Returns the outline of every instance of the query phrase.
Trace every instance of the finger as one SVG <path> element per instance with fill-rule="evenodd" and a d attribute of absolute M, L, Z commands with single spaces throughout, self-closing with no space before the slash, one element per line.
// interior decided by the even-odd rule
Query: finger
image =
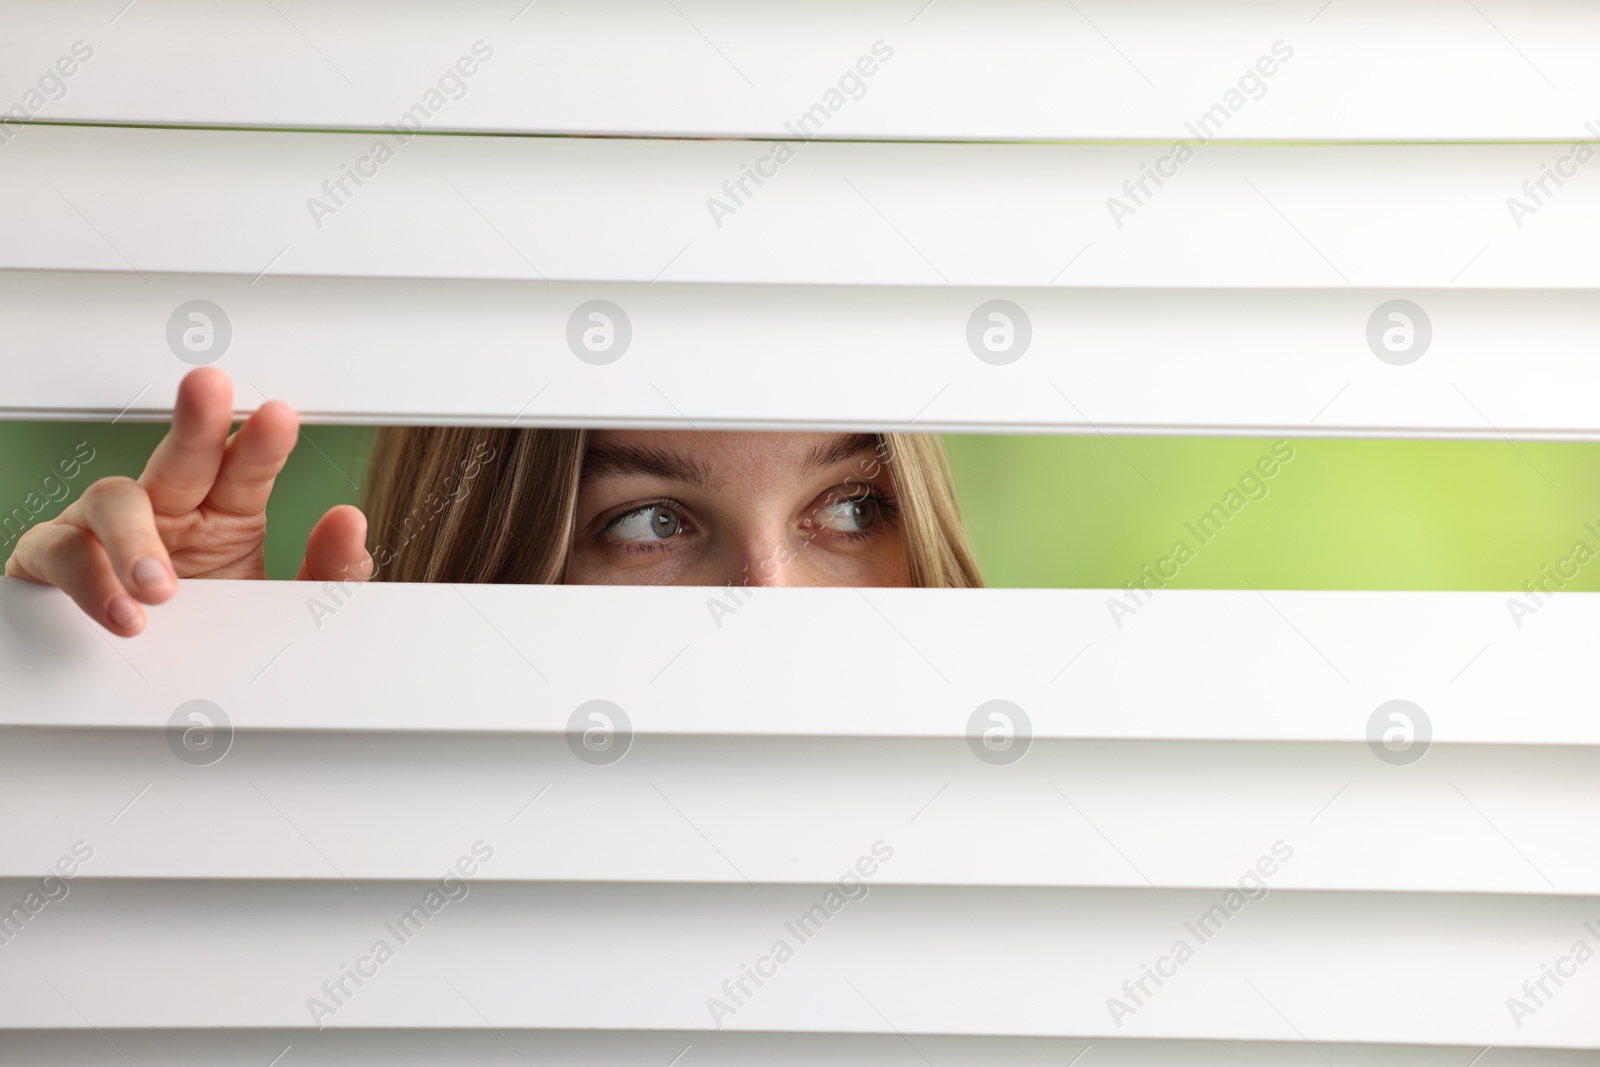
<path fill-rule="evenodd" d="M 281 471 L 298 439 L 299 427 L 297 412 L 281 401 L 269 401 L 250 416 L 228 443 L 216 481 L 206 499 L 207 503 L 222 510 L 241 515 L 255 515 L 264 512 L 276 477 Z"/>
<path fill-rule="evenodd" d="M 158 532 L 149 495 L 140 483 L 126 477 L 110 477 L 94 482 L 60 517 L 59 521 L 82 528 L 93 534 L 104 548 L 123 588 L 136 599 L 146 603 L 161 603 L 177 592 L 177 582 L 167 549 Z"/>
<path fill-rule="evenodd" d="M 360 509 L 350 505 L 340 505 L 329 510 L 315 526 L 308 538 L 306 555 L 297 576 L 297 580 L 330 581 L 366 581 L 372 573 L 372 560 L 365 547 L 368 522 Z"/>
<path fill-rule="evenodd" d="M 139 480 L 148 492 L 154 509 L 160 514 L 180 514 L 194 509 L 205 499 L 212 487 L 223 459 L 232 418 L 233 390 L 227 374 L 213 367 L 202 367 L 188 373 L 179 386 L 171 428 L 156 448 Z"/>
<path fill-rule="evenodd" d="M 75 602 L 86 615 L 115 635 L 130 637 L 140 633 L 146 626 L 146 613 L 126 592 L 117 577 L 105 549 L 91 533 L 80 527 L 65 523 L 51 522 L 34 527 L 19 540 L 16 550 L 6 566 L 6 575 L 56 586 Z"/>

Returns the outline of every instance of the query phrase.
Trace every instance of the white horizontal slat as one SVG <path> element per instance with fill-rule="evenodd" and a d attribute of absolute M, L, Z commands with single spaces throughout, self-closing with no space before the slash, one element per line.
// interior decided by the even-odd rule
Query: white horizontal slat
<path fill-rule="evenodd" d="M 1276 892 L 1244 905 L 1203 937 L 1189 927 L 1222 898 L 1215 891 L 966 889 L 872 886 L 799 936 L 787 926 L 825 898 L 824 886 L 618 886 L 457 882 L 456 896 L 402 938 L 386 926 L 427 896 L 428 883 L 78 881 L 5 946 L 9 994 L 0 1004 L 0 1025 L 15 1027 L 396 1027 L 497 1027 L 783 1031 L 1336 1041 L 1587 1048 L 1600 1047 L 1600 1018 L 1593 1009 L 1600 972 L 1580 970 L 1519 1028 L 1504 1004 L 1540 966 L 1593 932 L 1594 898 Z M 1107 1001 L 1182 940 L 1192 951 L 1132 1013 L 1113 1015 Z M 728 1015 L 706 1004 L 746 967 L 760 964 L 771 979 Z M 307 1003 L 346 966 L 361 967 L 369 979 L 328 1016 Z M 359 962 L 385 940 L 393 958 Z M 26 883 L 5 880 L 0 899 L 14 898 Z M 784 940 L 793 955 L 759 963 Z M 460 852 L 480 832 L 461 826 Z"/>
<path fill-rule="evenodd" d="M 1558 593 L 1518 629 L 1500 592 L 1157 591 L 1137 612 L 1114 621 L 1106 603 L 1124 592 L 1101 590 L 747 589 L 732 615 L 720 588 L 377 584 L 340 591 L 305 583 L 189 580 L 166 605 L 152 607 L 149 631 L 134 640 L 104 639 L 62 594 L 17 579 L 0 579 L 0 723 L 36 726 L 165 727 L 177 706 L 195 698 L 218 703 L 237 729 L 562 732 L 578 705 L 600 698 L 622 706 L 637 734 L 962 738 L 978 705 L 1000 698 L 1024 708 L 1035 738 L 1362 741 L 1377 706 L 1400 698 L 1422 706 L 1439 743 L 1600 745 L 1587 666 L 1600 595 Z M 761 681 L 761 703 L 727 671 Z M 619 634 L 618 619 L 650 619 Z"/>
<path fill-rule="evenodd" d="M 496 880 L 827 883 L 857 860 L 861 833 L 891 840 L 896 855 L 875 880 L 899 884 L 1176 887 L 1227 888 L 1239 884 L 1270 844 L 1281 841 L 1291 858 L 1268 866 L 1272 888 L 1600 894 L 1600 858 L 1578 844 L 1600 819 L 1600 749 L 1443 745 L 1412 766 L 1390 766 L 1359 744 L 1037 741 L 1015 766 L 983 764 L 959 739 L 641 737 L 614 766 L 586 766 L 560 736 L 241 733 L 216 764 L 198 768 L 176 760 L 162 731 L 12 730 L 0 750 L 0 876 L 24 877 L 48 867 L 77 839 L 95 848 L 81 877 L 426 879 L 454 857 L 463 827 L 492 827 L 497 852 L 482 876 Z"/>
<path fill-rule="evenodd" d="M 1561 153 L 1552 145 L 1314 146 L 1204 147 L 1131 215 L 1114 218 L 1107 202 L 1166 152 L 1162 145 L 806 144 L 729 216 L 707 206 L 768 149 L 748 142 L 592 138 L 414 137 L 349 193 L 332 216 L 307 206 L 341 171 L 373 153 L 374 135 L 42 127 L 8 144 L 0 180 L 0 267 L 264 274 L 501 278 L 605 281 L 1018 287 L 1247 288 L 1426 288 L 1592 288 L 1600 284 L 1600 261 L 1585 252 L 1600 241 L 1600 183 L 1570 179 L 1518 226 L 1506 203 Z"/>
<path fill-rule="evenodd" d="M 1593 1067 L 1594 1054 L 1575 1050 L 1490 1049 L 1455 1046 L 1313 1046 L 1294 1040 L 1275 1042 L 1209 1042 L 1052 1038 L 970 1038 L 939 1035 L 748 1033 L 730 1031 L 650 1032 L 500 1030 L 207 1030 L 17 1031 L 0 1034 L 0 1052 L 39 1067 L 66 1067 L 115 1062 L 118 1049 L 136 1063 L 159 1063 L 177 1067 L 261 1067 L 288 1048 L 297 1067 L 508 1065 L 519 1051 L 531 1062 L 572 1064 L 576 1067 L 633 1067 L 670 1064 L 674 1056 L 698 1067 L 794 1067 L 912 1065 L 928 1060 L 943 1067 L 1059 1067 L 1092 1050 L 1093 1063 L 1113 1067 L 1313 1067 L 1324 1053 L 1339 1064 L 1359 1062 L 1367 1067 L 1460 1067 L 1478 1054 L 1478 1067 Z"/>
<path fill-rule="evenodd" d="M 729 428 L 844 427 L 868 430 L 1435 436 L 1478 438 L 1594 439 L 1600 432 L 1591 398 L 1600 388 L 1591 339 L 1600 333 L 1600 305 L 1587 290 L 1409 291 L 1430 319 L 1434 337 L 1422 360 L 1401 367 L 1378 360 L 1367 344 L 1367 321 L 1393 294 L 1376 290 L 1096 290 L 1033 288 L 1002 291 L 1031 321 L 1032 341 L 1021 359 L 1000 367 L 978 358 L 967 343 L 967 320 L 997 292 L 989 289 L 648 284 L 224 276 L 0 270 L 0 303 L 10 325 L 0 364 L 5 417 L 168 419 L 178 380 L 191 367 L 168 347 L 167 321 L 191 299 L 208 299 L 227 315 L 232 337 L 218 364 L 234 377 L 242 414 L 271 396 L 289 399 L 306 421 Z M 575 310 L 593 298 L 610 300 L 628 314 L 633 338 L 620 360 L 600 367 L 579 360 L 567 343 L 567 325 Z M 753 345 L 765 367 L 806 366 L 778 387 L 749 371 Z M 1510 352 L 1516 352 L 1517 374 L 1505 373 Z"/>
<path fill-rule="evenodd" d="M 434 129 L 785 136 L 786 124 L 822 103 L 821 136 L 991 139 L 1166 138 L 1195 136 L 1184 126 L 1221 104 L 1221 135 L 1234 138 L 1449 139 L 1583 137 L 1600 84 L 1586 44 L 1600 34 L 1600 17 L 1590 5 L 1550 0 L 1463 4 L 1437 0 L 1258 3 L 1236 0 L 1176 5 L 1149 0 L 1048 5 L 1017 0 L 971 5 L 894 0 L 842 3 L 613 0 L 601 3 L 459 0 L 445 7 L 357 2 L 211 5 L 195 0 L 145 0 L 127 10 L 82 0 L 0 4 L 9 31 L 0 45 L 0 67 L 13 73 L 7 91 L 21 95 L 80 39 L 93 57 L 25 110 L 41 120 L 380 128 L 422 102 L 418 119 Z M 479 41 L 490 58 L 430 100 L 442 76 Z M 832 98 L 827 95 L 877 41 L 890 58 Z M 1264 56 L 1269 77 L 1248 79 Z"/>
<path fill-rule="evenodd" d="M 1160 593 L 1116 629 L 1096 591 L 758 590 L 720 627 L 695 620 L 714 590 L 372 585 L 353 592 L 317 630 L 306 601 L 329 590 L 290 583 L 188 582 L 138 641 L 104 640 L 54 591 L 9 580 L 0 583 L 0 684 L 13 704 L 0 770 L 0 833 L 9 841 L 0 902 L 23 901 L 31 887 L 56 897 L 6 934 L 0 1026 L 119 1035 L 117 1028 L 389 1027 L 494 1030 L 680 1031 L 685 1046 L 716 1025 L 753 1034 L 721 1054 L 765 1062 L 772 1032 L 814 1034 L 809 1050 L 871 1055 L 864 1039 L 951 1034 L 953 1055 L 1016 1063 L 1062 1048 L 1014 1037 L 1163 1040 L 1122 1047 L 1128 1062 L 1218 1062 L 1232 1047 L 1165 1042 L 1272 1041 L 1231 1062 L 1296 1063 L 1297 1041 L 1362 1044 L 1362 1055 L 1412 1062 L 1372 1043 L 1570 1049 L 1599 1047 L 1592 976 L 1581 970 L 1518 1017 L 1507 1006 L 1596 933 L 1596 870 L 1585 841 L 1600 801 L 1579 668 L 1591 597 L 1560 597 L 1518 641 L 1479 630 L 1505 608 L 1496 594 Z M 1374 701 L 1339 705 L 1376 685 L 1429 707 L 1434 746 L 1403 768 L 1377 758 L 1363 739 Z M 975 703 L 999 695 L 1029 707 L 1034 741 L 1021 762 L 999 767 L 976 758 L 964 735 Z M 626 756 L 602 767 L 578 757 L 567 735 L 572 707 L 596 697 L 625 704 L 633 721 Z M 238 731 L 217 763 L 180 759 L 160 730 L 181 701 L 213 699 Z M 707 1002 L 782 940 L 795 950 L 735 1012 Z M 388 928 L 454 866 L 420 932 Z M 821 901 L 831 929 L 804 937 L 784 926 Z M 367 983 L 336 999 L 321 986 L 362 966 Z M 595 1033 L 582 1050 L 602 1063 L 627 1039 Z M 1165 984 L 1131 993 L 1148 964 L 1167 969 Z M 37 872 L 72 856 L 69 880 L 40 883 Z M 618 618 L 650 618 L 618 643 Z M 381 939 L 395 954 L 374 969 L 368 956 Z M 381 1056 L 366 1034 L 341 1050 Z"/>

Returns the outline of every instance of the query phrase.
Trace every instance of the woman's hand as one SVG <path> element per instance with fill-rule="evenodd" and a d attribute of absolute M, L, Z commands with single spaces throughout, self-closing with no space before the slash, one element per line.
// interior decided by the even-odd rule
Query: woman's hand
<path fill-rule="evenodd" d="M 4 571 L 7 575 L 60 587 L 89 616 L 115 634 L 131 637 L 144 629 L 147 615 L 140 604 L 161 604 L 177 592 L 176 578 L 264 579 L 265 508 L 275 480 L 298 440 L 298 415 L 276 400 L 263 405 L 230 436 L 234 392 L 226 374 L 209 366 L 189 372 L 180 385 L 172 424 L 138 480 L 113 476 L 94 482 L 55 520 L 34 526 L 21 537 Z M 359 508 L 342 504 L 328 511 L 311 532 L 298 578 L 319 581 L 365 580 L 373 564 L 364 546 L 368 523 Z"/>

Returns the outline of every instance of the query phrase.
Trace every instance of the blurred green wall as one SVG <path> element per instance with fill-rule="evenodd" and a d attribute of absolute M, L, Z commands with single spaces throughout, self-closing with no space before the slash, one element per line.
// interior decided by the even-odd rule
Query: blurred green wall
<path fill-rule="evenodd" d="M 1261 483 L 1262 499 L 1234 498 L 1243 505 L 1219 530 L 1197 527 L 1212 540 L 1205 544 L 1188 529 L 1272 451 L 1269 440 L 1229 438 L 953 437 L 947 441 L 965 516 L 988 583 L 999 586 L 1119 587 L 1162 559 L 1182 539 L 1195 554 L 1168 584 L 1175 588 L 1514 590 L 1570 556 L 1578 539 L 1600 554 L 1600 536 L 1584 528 L 1590 520 L 1600 530 L 1600 445 L 1313 439 L 1290 442 L 1295 455 Z M 1567 589 L 1600 590 L 1600 558 L 1578 568 Z"/>
<path fill-rule="evenodd" d="M 994 586 L 1117 587 L 1142 577 L 1144 567 L 1165 568 L 1171 588 L 1519 589 L 1573 555 L 1575 541 L 1599 554 L 1600 505 L 1600 445 L 1344 440 L 1292 441 L 1293 458 L 1275 460 L 1269 439 L 1203 438 L 958 436 L 946 439 L 963 509 L 987 581 Z M 137 475 L 165 428 L 157 425 L 0 422 L 0 514 L 23 504 L 30 493 L 48 496 L 43 481 L 85 441 L 95 456 L 66 486 L 70 495 L 40 512 L 52 517 L 92 479 L 113 474 Z M 373 431 L 359 428 L 309 426 L 280 480 L 269 511 L 268 568 L 271 577 L 293 577 L 310 527 L 329 506 L 356 502 Z M 1600 558 L 1579 567 L 1567 589 L 1600 591 Z M 1214 504 L 1222 507 L 1208 525 L 1198 523 Z M 1189 549 L 1180 565 L 1173 549 L 1180 541 Z"/>

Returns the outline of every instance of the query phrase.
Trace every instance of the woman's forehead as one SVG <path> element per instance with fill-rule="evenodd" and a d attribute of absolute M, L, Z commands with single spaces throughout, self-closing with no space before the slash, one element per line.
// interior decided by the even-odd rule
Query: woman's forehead
<path fill-rule="evenodd" d="M 874 434 L 729 431 L 701 431 L 691 430 L 608 430 L 591 432 L 585 463 L 586 477 L 610 473 L 637 473 L 671 476 L 688 481 L 723 480 L 729 473 L 763 471 L 805 474 L 831 467 L 861 454 L 879 451 L 881 438 Z"/>

